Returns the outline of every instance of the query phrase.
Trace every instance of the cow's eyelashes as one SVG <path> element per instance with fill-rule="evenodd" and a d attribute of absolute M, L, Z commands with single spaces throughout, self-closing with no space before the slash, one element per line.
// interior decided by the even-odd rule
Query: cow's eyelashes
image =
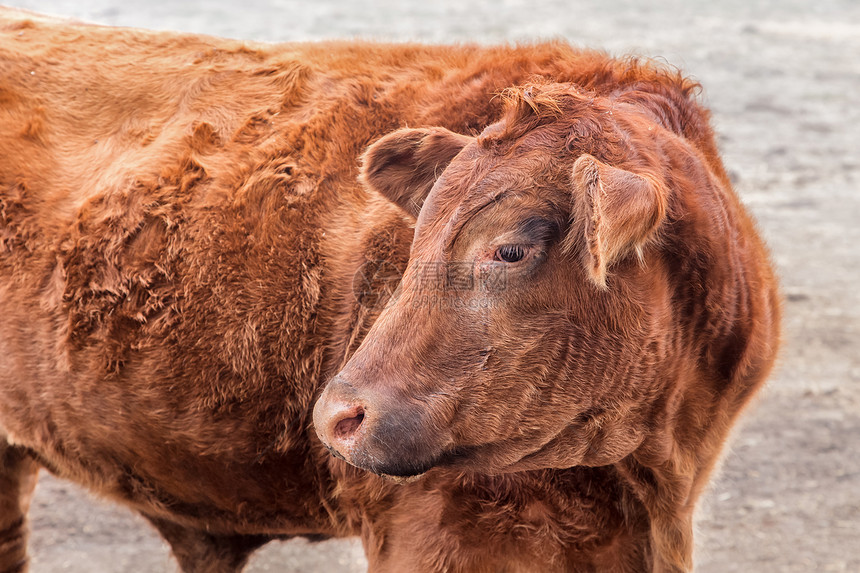
<path fill-rule="evenodd" d="M 521 261 L 525 256 L 528 250 L 526 246 L 517 244 L 510 244 L 506 245 L 502 245 L 497 248 L 494 256 L 494 260 L 507 263 L 515 263 Z"/>

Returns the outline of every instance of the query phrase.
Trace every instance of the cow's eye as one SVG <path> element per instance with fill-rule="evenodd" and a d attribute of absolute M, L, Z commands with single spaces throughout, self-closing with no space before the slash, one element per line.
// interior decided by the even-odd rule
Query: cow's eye
<path fill-rule="evenodd" d="M 523 259 L 526 253 L 526 248 L 522 245 L 511 244 L 513 245 L 503 245 L 498 248 L 494 256 L 495 260 L 510 263 L 514 263 Z"/>

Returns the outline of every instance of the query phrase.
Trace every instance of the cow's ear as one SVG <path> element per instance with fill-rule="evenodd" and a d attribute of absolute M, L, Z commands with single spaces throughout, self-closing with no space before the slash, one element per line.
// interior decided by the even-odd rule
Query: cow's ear
<path fill-rule="evenodd" d="M 592 282 L 599 287 L 605 289 L 607 268 L 614 262 L 635 252 L 641 259 L 643 246 L 655 237 L 666 212 L 666 190 L 655 177 L 637 174 L 605 164 L 586 153 L 576 160 L 573 169 L 574 203 L 573 224 L 566 242 L 569 248 L 581 241 L 577 238 L 584 232 L 585 244 L 584 260 L 587 273 Z"/>
<path fill-rule="evenodd" d="M 401 129 L 384 136 L 369 147 L 362 158 L 361 178 L 364 183 L 399 206 L 413 217 L 417 216 L 430 190 L 437 179 L 450 162 L 473 138 L 455 133 L 440 127 L 419 129 Z"/>

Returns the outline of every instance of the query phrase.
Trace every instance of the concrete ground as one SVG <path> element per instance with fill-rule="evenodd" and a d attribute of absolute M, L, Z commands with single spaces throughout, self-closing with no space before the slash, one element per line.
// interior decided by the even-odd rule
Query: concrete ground
<path fill-rule="evenodd" d="M 767 389 L 747 415 L 700 512 L 697 558 L 699 572 L 759 572 L 860 571 L 860 245 L 860 4 L 854 0 L 747 0 L 643 2 L 639 0 L 516 0 L 354 1 L 224 0 L 122 2 L 118 0 L 10 0 L 14 6 L 107 24 L 180 30 L 267 41 L 359 37 L 396 40 L 500 42 L 557 37 L 620 54 L 631 52 L 665 58 L 702 82 L 727 165 L 744 200 L 757 217 L 779 268 L 785 293 L 785 343 L 780 366 Z M 124 509 L 95 500 L 75 486 L 43 475 L 33 506 L 33 573 L 176 571 L 166 546 L 143 521 Z M 359 543 L 338 541 L 312 545 L 302 542 L 272 543 L 255 555 L 248 571 L 297 572 L 362 571 L 366 568 Z"/>

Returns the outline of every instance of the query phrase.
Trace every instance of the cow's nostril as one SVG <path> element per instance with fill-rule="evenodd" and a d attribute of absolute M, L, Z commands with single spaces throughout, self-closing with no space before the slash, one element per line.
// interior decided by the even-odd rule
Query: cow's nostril
<path fill-rule="evenodd" d="M 337 440 L 347 440 L 351 439 L 358 429 L 365 417 L 364 409 L 359 406 L 352 416 L 342 419 L 336 423 L 334 430 L 334 435 Z"/>

